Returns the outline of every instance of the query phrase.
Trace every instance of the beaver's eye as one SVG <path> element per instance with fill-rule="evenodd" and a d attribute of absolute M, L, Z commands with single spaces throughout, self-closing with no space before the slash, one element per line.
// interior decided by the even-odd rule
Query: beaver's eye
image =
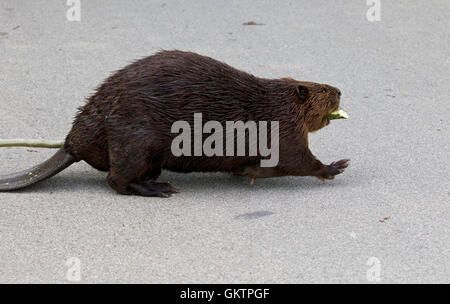
<path fill-rule="evenodd" d="M 327 93 L 327 92 L 326 88 L 323 88 L 322 91 L 322 93 Z"/>

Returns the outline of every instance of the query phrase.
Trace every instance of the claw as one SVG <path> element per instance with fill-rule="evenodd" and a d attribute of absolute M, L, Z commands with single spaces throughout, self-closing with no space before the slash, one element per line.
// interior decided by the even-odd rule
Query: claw
<path fill-rule="evenodd" d="M 160 192 L 158 193 L 159 197 L 166 198 L 172 197 L 171 196 L 171 194 L 169 193 L 164 192 Z"/>
<path fill-rule="evenodd" d="M 335 176 L 344 172 L 347 167 L 349 166 L 350 160 L 348 159 L 344 159 L 342 160 L 336 161 L 331 163 L 330 165 L 324 166 L 317 176 L 321 181 L 328 179 L 334 179 Z"/>

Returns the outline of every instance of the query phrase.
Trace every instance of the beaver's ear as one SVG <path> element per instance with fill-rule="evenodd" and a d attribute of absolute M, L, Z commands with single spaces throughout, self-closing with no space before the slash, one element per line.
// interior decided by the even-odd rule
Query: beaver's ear
<path fill-rule="evenodd" d="M 299 85 L 296 90 L 297 90 L 297 93 L 301 101 L 305 101 L 308 98 L 309 92 L 307 87 L 300 85 Z"/>

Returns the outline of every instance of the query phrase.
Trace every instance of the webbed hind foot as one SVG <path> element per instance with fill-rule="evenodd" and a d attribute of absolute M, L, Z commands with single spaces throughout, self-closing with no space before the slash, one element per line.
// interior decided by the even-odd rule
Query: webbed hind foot
<path fill-rule="evenodd" d="M 149 197 L 169 197 L 175 193 L 181 192 L 168 183 L 161 183 L 150 181 L 146 181 L 144 182 L 133 182 L 128 185 L 129 190 L 132 194 L 144 196 Z"/>

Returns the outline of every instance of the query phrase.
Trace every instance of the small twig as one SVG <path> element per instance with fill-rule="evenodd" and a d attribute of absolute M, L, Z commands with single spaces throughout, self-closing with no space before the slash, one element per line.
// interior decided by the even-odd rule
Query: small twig
<path fill-rule="evenodd" d="M 31 139 L 0 139 L 0 147 L 28 147 L 49 148 L 60 148 L 64 145 L 64 141 L 58 140 L 53 140 Z"/>

